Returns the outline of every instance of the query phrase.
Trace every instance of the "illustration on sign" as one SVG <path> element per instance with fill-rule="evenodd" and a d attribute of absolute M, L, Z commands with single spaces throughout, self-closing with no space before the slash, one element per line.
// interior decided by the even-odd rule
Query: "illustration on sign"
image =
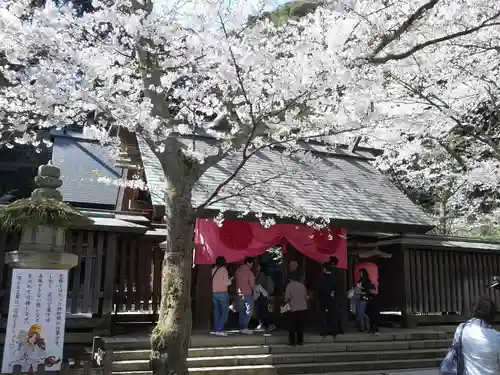
<path fill-rule="evenodd" d="M 22 372 L 34 372 L 39 364 L 46 364 L 46 371 L 56 371 L 60 370 L 62 356 L 66 306 L 67 278 L 68 272 L 64 270 L 46 270 L 14 269 L 13 274 L 10 300 L 10 304 L 2 369 L 2 373 L 13 373 L 13 366 L 20 365 Z"/>

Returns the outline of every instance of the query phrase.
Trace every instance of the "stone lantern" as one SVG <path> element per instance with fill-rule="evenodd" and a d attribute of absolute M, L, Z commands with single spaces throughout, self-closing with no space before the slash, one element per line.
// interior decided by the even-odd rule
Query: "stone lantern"
<path fill-rule="evenodd" d="M 6 254 L 6 262 L 14 268 L 35 269 L 60 269 L 68 270 L 78 265 L 78 256 L 65 252 L 65 244 L 66 226 L 57 226 L 57 220 L 49 218 L 42 205 L 51 202 L 58 204 L 62 207 L 67 206 L 68 211 L 77 216 L 81 216 L 82 220 L 88 220 L 75 210 L 63 203 L 61 193 L 57 190 L 62 184 L 60 177 L 60 170 L 49 162 L 47 165 L 43 165 L 38 168 L 38 173 L 35 178 L 36 188 L 29 199 L 33 207 L 26 215 L 25 220 L 20 222 L 21 232 L 20 249 Z M 47 220 L 36 221 L 37 213 Z M 30 212 L 34 217 L 29 220 Z M 39 201 L 40 208 L 36 208 Z"/>
<path fill-rule="evenodd" d="M 51 366 L 54 371 L 59 370 L 63 353 L 67 295 L 68 271 L 78 264 L 78 255 L 65 252 L 66 238 L 66 228 L 87 225 L 93 222 L 80 212 L 63 202 L 61 193 L 57 190 L 62 184 L 59 169 L 50 163 L 39 167 L 35 180 L 37 187 L 29 198 L 16 201 L 8 205 L 0 211 L 0 223 L 3 229 L 21 231 L 21 238 L 18 250 L 6 254 L 6 262 L 13 268 L 8 316 L 1 373 L 15 373 L 14 367 L 20 366 L 23 372 L 32 372 L 40 365 Z M 25 349 L 23 345 L 19 346 L 19 335 L 44 334 L 44 354 L 31 355 L 30 349 Z M 49 353 L 46 348 L 51 348 Z"/>

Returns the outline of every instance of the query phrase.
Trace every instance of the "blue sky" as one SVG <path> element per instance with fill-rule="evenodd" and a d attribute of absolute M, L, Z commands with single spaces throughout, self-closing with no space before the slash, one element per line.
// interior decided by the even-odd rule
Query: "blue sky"
<path fill-rule="evenodd" d="M 275 9 L 279 6 L 286 3 L 287 3 L 293 0 L 252 0 L 248 1 L 248 0 L 245 2 L 247 3 L 248 13 L 252 13 L 252 8 L 254 9 L 258 7 L 263 2 L 267 3 L 266 4 L 265 11 L 270 11 Z M 233 7 L 238 5 L 238 0 L 223 0 L 225 5 L 226 3 L 229 7 Z"/>
<path fill-rule="evenodd" d="M 261 9 L 262 3 L 265 3 L 264 11 L 271 11 L 284 4 L 294 0 L 212 0 L 214 4 L 218 3 L 223 5 L 223 7 L 227 7 L 231 9 L 236 10 L 238 14 L 246 19 L 250 15 L 258 13 Z M 164 6 L 166 11 L 167 10 L 174 6 L 180 11 L 184 13 L 186 23 L 191 24 L 199 21 L 195 18 L 190 18 L 190 7 L 195 7 L 197 3 L 186 0 L 155 0 L 155 7 L 163 8 Z M 244 7 L 238 6 L 239 1 L 244 3 Z"/>
<path fill-rule="evenodd" d="M 278 6 L 286 3 L 292 1 L 290 0 L 268 0 L 269 7 L 274 8 L 278 7 Z M 234 0 L 236 1 L 238 0 Z"/>
<path fill-rule="evenodd" d="M 261 0 L 262 1 L 256 0 L 250 0 L 252 1 L 248 1 L 248 15 L 249 15 L 256 12 L 252 12 L 252 9 L 255 9 L 264 1 L 266 2 L 266 6 L 263 11 L 270 11 L 274 10 L 281 5 L 291 1 L 293 0 Z M 238 0 L 226 0 L 229 4 L 233 5 L 233 6 L 237 4 Z"/>

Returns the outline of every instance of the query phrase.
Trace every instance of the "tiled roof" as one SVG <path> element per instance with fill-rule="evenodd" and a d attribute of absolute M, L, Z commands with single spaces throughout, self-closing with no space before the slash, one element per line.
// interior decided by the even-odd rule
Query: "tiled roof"
<path fill-rule="evenodd" d="M 432 227 L 432 221 L 371 164 L 369 159 L 342 152 L 312 152 L 287 155 L 277 149 L 258 152 L 248 160 L 245 166 L 238 174 L 220 193 L 217 199 L 225 198 L 209 206 L 208 209 L 246 213 L 251 212 L 262 213 L 292 218 L 300 216 L 311 218 L 326 218 L 338 220 Z M 193 205 L 197 206 L 203 203 L 219 184 L 229 177 L 241 160 L 241 154 L 234 154 L 207 170 L 198 183 L 193 194 Z M 197 141 L 198 148 L 208 150 L 210 147 L 202 141 Z M 155 173 L 163 175 L 160 169 L 155 168 Z"/>
<path fill-rule="evenodd" d="M 109 152 L 108 148 L 96 142 L 88 140 L 74 138 L 69 134 L 62 136 L 56 135 L 54 139 L 52 159 L 53 164 L 61 169 L 61 177 L 63 184 L 59 190 L 62 194 L 65 201 L 70 202 L 78 206 L 78 204 L 91 204 L 116 207 L 118 193 L 118 184 L 107 184 L 97 181 L 99 177 L 109 178 L 115 181 L 121 180 L 120 170 L 114 167 L 114 161 Z"/>
<path fill-rule="evenodd" d="M 490 240 L 483 238 L 472 238 L 431 235 L 424 235 L 406 234 L 400 237 L 386 240 L 377 241 L 372 245 L 377 246 L 385 246 L 395 244 L 404 244 L 416 248 L 433 248 L 466 249 L 476 251 L 489 251 L 496 252 L 500 251 L 500 241 Z"/>
<path fill-rule="evenodd" d="M 94 222 L 85 228 L 99 229 L 108 231 L 129 233 L 144 234 L 149 230 L 147 226 L 140 225 L 126 221 L 115 218 L 111 218 L 95 217 L 90 216 L 89 218 Z"/>
<path fill-rule="evenodd" d="M 146 182 L 150 190 L 151 199 L 153 206 L 160 206 L 164 205 L 164 195 L 163 191 L 165 184 L 165 180 L 162 167 L 160 162 L 147 143 L 141 138 L 137 136 L 137 140 L 145 174 Z"/>

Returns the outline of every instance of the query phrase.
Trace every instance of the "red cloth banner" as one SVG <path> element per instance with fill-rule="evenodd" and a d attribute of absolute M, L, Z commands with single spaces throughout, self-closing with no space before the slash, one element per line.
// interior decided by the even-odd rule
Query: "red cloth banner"
<path fill-rule="evenodd" d="M 214 264 L 217 256 L 224 256 L 228 263 L 238 262 L 249 256 L 255 257 L 263 253 L 271 247 L 282 244 L 283 239 L 287 241 L 295 248 L 306 256 L 318 262 L 326 262 L 330 256 L 337 256 L 340 268 L 347 269 L 347 248 L 346 231 L 342 229 L 326 229 L 318 231 L 306 225 L 276 224 L 267 228 L 258 223 L 235 220 L 225 220 L 220 228 L 212 219 L 197 219 L 195 231 L 195 253 L 194 260 L 195 264 Z"/>

